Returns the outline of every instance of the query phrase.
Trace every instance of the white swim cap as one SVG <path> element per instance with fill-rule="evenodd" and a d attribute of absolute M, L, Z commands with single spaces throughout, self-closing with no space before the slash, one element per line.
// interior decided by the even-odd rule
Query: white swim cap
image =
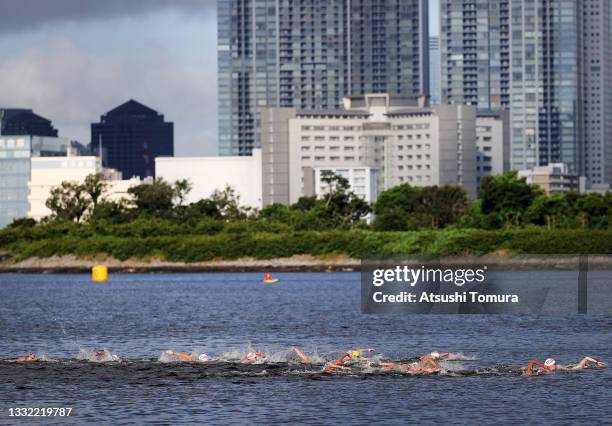
<path fill-rule="evenodd" d="M 556 364 L 556 361 L 554 359 L 550 358 L 548 358 L 547 360 L 546 358 L 544 365 L 548 367 Z"/>
<path fill-rule="evenodd" d="M 210 359 L 210 357 L 208 355 L 204 354 L 201 354 L 198 356 L 198 360 L 203 362 L 211 360 Z"/>
<path fill-rule="evenodd" d="M 431 352 L 430 356 L 434 359 L 439 359 L 440 357 L 440 353 L 436 351 L 432 352 Z"/>

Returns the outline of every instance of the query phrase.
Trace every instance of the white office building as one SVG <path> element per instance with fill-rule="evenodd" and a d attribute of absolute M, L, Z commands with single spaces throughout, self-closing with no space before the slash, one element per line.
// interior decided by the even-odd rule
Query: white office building
<path fill-rule="evenodd" d="M 254 149 L 251 156 L 194 157 L 156 157 L 155 162 L 156 178 L 162 178 L 170 183 L 180 180 L 186 179 L 192 184 L 192 189 L 187 196 L 187 203 L 196 202 L 204 198 L 210 197 L 215 190 L 221 190 L 230 185 L 240 197 L 240 201 L 243 206 L 258 208 L 262 208 L 262 168 L 261 149 Z"/>
<path fill-rule="evenodd" d="M 298 111 L 292 108 L 273 108 L 262 111 L 263 204 L 268 205 L 276 202 L 287 204 L 296 202 L 301 196 L 318 194 L 318 188 L 312 175 L 318 169 L 335 169 L 368 168 L 370 175 L 375 175 L 373 195 L 402 183 L 420 186 L 455 184 L 462 185 L 470 196 L 475 197 L 477 185 L 477 136 L 483 151 L 491 154 L 491 163 L 502 172 L 507 167 L 493 158 L 498 151 L 507 153 L 505 137 L 507 128 L 503 123 L 507 118 L 504 114 L 477 114 L 475 106 L 449 105 L 426 106 L 426 98 L 395 97 L 384 94 L 370 95 L 344 98 L 344 109 L 327 111 Z M 477 130 L 484 134 L 477 135 Z"/>
<path fill-rule="evenodd" d="M 45 206 L 52 188 L 58 186 L 65 181 L 82 183 L 89 174 L 103 173 L 107 186 L 103 198 L 110 201 L 117 201 L 121 199 L 131 199 L 128 189 L 143 182 L 137 177 L 127 180 L 122 180 L 121 173 L 113 169 L 106 169 L 101 167 L 99 157 L 91 156 L 59 156 L 55 157 L 37 157 L 31 159 L 31 172 L 28 184 L 29 191 L 28 198 L 29 209 L 28 217 L 39 220 L 53 213 Z"/>

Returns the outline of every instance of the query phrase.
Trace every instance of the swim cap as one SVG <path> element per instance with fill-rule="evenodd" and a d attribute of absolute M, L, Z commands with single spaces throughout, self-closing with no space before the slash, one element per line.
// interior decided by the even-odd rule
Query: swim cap
<path fill-rule="evenodd" d="M 255 360 L 257 357 L 257 353 L 253 352 L 249 352 L 246 356 L 246 359 L 251 360 Z"/>
<path fill-rule="evenodd" d="M 552 366 L 556 364 L 556 361 L 554 359 L 550 358 L 548 358 L 547 360 L 546 358 L 544 365 L 548 367 Z"/>
<path fill-rule="evenodd" d="M 432 352 L 431 352 L 430 356 L 434 359 L 439 359 L 440 357 L 440 353 L 436 351 Z"/>
<path fill-rule="evenodd" d="M 351 354 L 351 356 L 355 357 L 359 357 L 361 355 L 359 351 L 352 351 Z"/>
<path fill-rule="evenodd" d="M 198 356 L 198 360 L 203 362 L 211 360 L 210 359 L 210 357 L 208 355 L 204 354 L 201 354 Z"/>

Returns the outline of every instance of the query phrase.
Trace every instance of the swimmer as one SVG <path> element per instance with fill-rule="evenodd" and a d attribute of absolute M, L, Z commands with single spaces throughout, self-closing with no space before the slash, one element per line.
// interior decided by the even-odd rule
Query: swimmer
<path fill-rule="evenodd" d="M 26 356 L 18 357 L 18 358 L 13 361 L 17 363 L 32 362 L 37 361 L 36 355 L 34 353 L 30 353 Z"/>
<path fill-rule="evenodd" d="M 453 353 L 449 352 L 442 352 L 434 351 L 430 353 L 425 355 L 420 356 L 419 359 L 422 361 L 428 361 L 430 360 L 437 361 L 441 359 L 447 359 L 454 355 Z"/>
<path fill-rule="evenodd" d="M 294 347 L 291 348 L 291 352 L 292 351 L 299 357 L 300 361 L 304 364 L 310 364 L 311 362 L 310 358 L 306 355 L 304 353 L 300 348 L 294 346 Z"/>
<path fill-rule="evenodd" d="M 436 360 L 429 356 L 416 362 L 407 363 L 382 362 L 378 364 L 386 371 L 392 371 L 396 370 L 412 374 L 425 373 L 429 374 L 436 373 L 440 371 L 440 367 Z"/>
<path fill-rule="evenodd" d="M 254 363 L 258 361 L 258 360 L 262 360 L 266 358 L 268 356 L 263 352 L 259 352 L 253 351 L 248 353 L 240 359 L 241 362 L 246 363 Z"/>
<path fill-rule="evenodd" d="M 178 358 L 182 361 L 191 362 L 203 362 L 210 361 L 211 357 L 204 353 L 198 355 L 194 355 L 179 351 L 167 350 L 164 353 L 167 355 L 174 356 Z"/>
<path fill-rule="evenodd" d="M 332 372 L 337 370 L 341 370 L 350 371 L 351 367 L 344 365 L 349 361 L 353 360 L 362 361 L 368 359 L 362 355 L 366 352 L 373 352 L 376 350 L 372 348 L 366 349 L 356 349 L 352 351 L 346 352 L 342 354 L 335 360 L 324 367 L 323 372 Z"/>
<path fill-rule="evenodd" d="M 555 372 L 558 369 L 556 361 L 552 358 L 547 358 L 543 364 L 536 360 L 531 360 L 523 372 L 523 376 L 528 376 L 544 374 Z M 579 363 L 562 368 L 565 371 L 575 371 L 587 369 L 591 366 L 603 367 L 607 364 L 590 357 L 584 357 Z"/>

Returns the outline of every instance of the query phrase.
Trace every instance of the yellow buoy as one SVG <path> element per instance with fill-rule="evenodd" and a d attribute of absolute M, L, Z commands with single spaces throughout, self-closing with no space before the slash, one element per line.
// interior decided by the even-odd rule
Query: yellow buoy
<path fill-rule="evenodd" d="M 102 265 L 97 265 L 92 268 L 92 281 L 97 282 L 106 282 L 108 278 L 108 269 L 106 266 Z"/>

